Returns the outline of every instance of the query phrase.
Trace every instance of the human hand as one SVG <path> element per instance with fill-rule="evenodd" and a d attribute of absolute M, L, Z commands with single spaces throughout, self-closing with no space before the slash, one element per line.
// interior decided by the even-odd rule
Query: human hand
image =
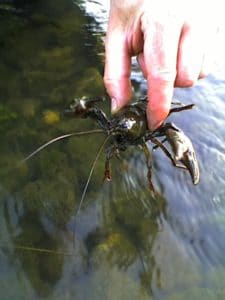
<path fill-rule="evenodd" d="M 164 120 L 167 116 L 170 108 L 174 86 L 181 87 L 188 87 L 193 85 L 199 78 L 204 77 L 207 72 L 207 68 L 205 59 L 207 55 L 207 50 L 212 42 L 210 37 L 212 33 L 216 34 L 210 22 L 213 17 L 206 15 L 210 12 L 207 2 L 212 2 L 207 0 L 198 2 L 191 0 L 187 1 L 173 0 L 168 1 L 160 0 L 111 0 L 110 13 L 105 45 L 106 55 L 104 82 L 109 95 L 112 99 L 112 111 L 116 111 L 125 105 L 129 103 L 132 93 L 130 77 L 131 69 L 131 57 L 136 55 L 139 64 L 144 76 L 147 80 L 148 94 L 148 104 L 147 113 L 149 128 L 154 129 L 158 127 Z M 202 5 L 200 11 L 196 5 Z"/>

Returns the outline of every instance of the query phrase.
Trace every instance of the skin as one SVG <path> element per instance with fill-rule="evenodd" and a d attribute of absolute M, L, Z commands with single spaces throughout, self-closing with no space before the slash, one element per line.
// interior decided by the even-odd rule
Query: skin
<path fill-rule="evenodd" d="M 191 0 L 187 1 L 175 0 L 111 0 L 109 18 L 105 44 L 106 59 L 105 64 L 104 82 L 108 93 L 112 100 L 112 112 L 115 112 L 127 104 L 128 104 L 132 96 L 132 88 L 130 79 L 131 69 L 131 57 L 136 56 L 140 67 L 144 76 L 147 80 L 148 94 L 148 102 L 147 113 L 149 128 L 154 129 L 158 127 L 164 120 L 167 116 L 171 105 L 174 87 L 189 87 L 195 84 L 198 79 L 204 77 L 208 72 L 208 65 L 206 62 L 207 54 L 207 50 L 212 42 L 210 36 L 215 34 L 215 30 L 211 23 L 212 19 L 209 4 L 210 0 L 198 1 Z"/>

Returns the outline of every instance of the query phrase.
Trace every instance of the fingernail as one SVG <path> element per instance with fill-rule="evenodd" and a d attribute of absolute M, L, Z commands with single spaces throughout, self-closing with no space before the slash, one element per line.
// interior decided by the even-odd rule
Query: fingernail
<path fill-rule="evenodd" d="M 118 107 L 117 100 L 114 98 L 112 98 L 111 101 L 111 112 L 114 113 L 118 111 Z"/>

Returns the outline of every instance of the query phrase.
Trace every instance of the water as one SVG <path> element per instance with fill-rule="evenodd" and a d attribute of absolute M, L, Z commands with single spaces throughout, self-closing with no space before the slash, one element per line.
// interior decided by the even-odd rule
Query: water
<path fill-rule="evenodd" d="M 224 144 L 225 96 L 225 75 L 222 68 L 190 89 L 176 89 L 174 97 L 185 103 L 196 102 L 196 109 L 171 116 L 172 121 L 182 128 L 192 140 L 197 152 L 201 173 L 201 180 L 199 186 L 193 186 L 187 173 L 173 167 L 165 156 L 159 151 L 153 152 L 154 166 L 153 180 L 160 194 L 157 200 L 152 199 L 147 186 L 145 162 L 143 155 L 138 149 L 129 149 L 121 161 L 113 160 L 113 182 L 102 183 L 104 168 L 104 152 L 100 157 L 81 209 L 75 221 L 74 216 L 94 158 L 104 138 L 100 135 L 72 138 L 52 145 L 24 164 L 17 164 L 26 156 L 43 143 L 61 134 L 76 131 L 93 129 L 93 123 L 86 120 L 66 120 L 59 113 L 69 105 L 74 97 L 105 94 L 102 79 L 102 32 L 105 28 L 106 12 L 98 2 L 90 6 L 90 1 L 23 1 L 15 7 L 12 1 L 0 10 L 1 27 L 0 68 L 0 131 L 1 135 L 0 188 L 0 299 L 155 299 L 159 300 L 192 299 L 223 299 L 225 295 L 224 283 L 225 279 L 224 237 L 225 231 L 225 148 Z M 146 89 L 146 83 L 135 70 L 133 77 L 137 95 L 142 95 Z M 92 13 L 94 6 L 101 14 L 96 23 Z M 109 104 L 103 104 L 104 109 L 109 112 Z"/>

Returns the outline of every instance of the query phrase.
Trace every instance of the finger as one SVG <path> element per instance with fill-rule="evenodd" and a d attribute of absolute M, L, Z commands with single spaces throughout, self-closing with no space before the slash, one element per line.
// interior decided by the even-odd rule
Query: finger
<path fill-rule="evenodd" d="M 144 77 L 145 78 L 147 78 L 147 71 L 144 59 L 144 55 L 142 52 L 138 54 L 137 57 L 137 61 Z"/>
<path fill-rule="evenodd" d="M 104 83 L 106 88 L 109 95 L 112 99 L 112 111 L 116 111 L 128 103 L 131 97 L 131 83 L 130 79 L 131 67 L 131 58 L 127 47 L 125 33 L 117 29 L 109 30 L 106 39 L 105 50 L 106 60 L 105 64 L 104 79 Z"/>
<path fill-rule="evenodd" d="M 149 18 L 146 23 L 147 25 L 143 24 L 144 42 L 144 58 L 147 76 L 148 86 L 148 98 L 149 100 L 147 114 L 150 129 L 155 129 L 162 123 L 167 116 L 170 108 L 173 92 L 174 83 L 176 75 L 176 64 L 178 43 L 180 34 L 180 24 L 175 24 L 174 20 L 162 20 L 162 22 L 149 22 Z"/>
<path fill-rule="evenodd" d="M 203 76 L 203 72 L 202 68 L 203 64 L 203 56 L 204 42 L 201 38 L 202 34 L 199 34 L 197 27 L 195 30 L 186 24 L 185 23 L 182 30 L 180 39 L 179 44 L 177 60 L 177 74 L 175 82 L 175 86 L 184 87 L 188 87 L 193 86 L 201 75 Z M 201 73 L 202 70 L 202 75 Z"/>
<path fill-rule="evenodd" d="M 204 54 L 201 69 L 199 77 L 200 78 L 206 77 L 207 75 L 215 69 L 215 58 L 221 57 L 220 56 L 218 52 L 218 49 L 221 49 L 221 45 L 219 44 L 218 35 L 218 30 L 215 26 L 214 28 L 211 28 L 211 32 L 208 31 L 210 30 L 206 31 L 209 32 L 208 37 L 206 41 L 204 49 Z"/>

